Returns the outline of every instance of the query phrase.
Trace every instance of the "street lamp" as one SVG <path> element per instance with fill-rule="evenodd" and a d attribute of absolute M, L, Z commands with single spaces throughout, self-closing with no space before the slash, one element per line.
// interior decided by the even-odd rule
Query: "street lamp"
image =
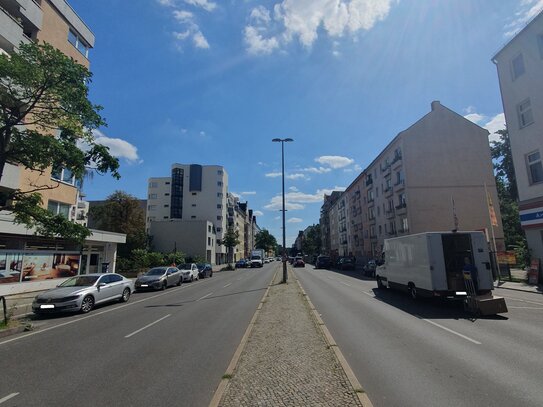
<path fill-rule="evenodd" d="M 283 139 L 278 138 L 274 138 L 271 142 L 281 142 L 282 160 L 282 215 L 283 249 L 283 278 L 282 282 L 285 283 L 287 282 L 287 268 L 286 263 L 287 259 L 286 252 L 286 237 L 285 214 L 286 211 L 285 206 L 285 182 L 284 159 L 284 142 L 290 142 L 295 141 L 291 138 L 287 138 Z"/>

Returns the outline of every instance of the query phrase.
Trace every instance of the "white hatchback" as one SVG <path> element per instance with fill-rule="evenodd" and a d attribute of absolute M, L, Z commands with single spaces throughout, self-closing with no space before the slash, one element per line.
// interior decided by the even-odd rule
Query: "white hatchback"
<path fill-rule="evenodd" d="M 178 266 L 179 269 L 182 275 L 183 282 L 187 281 L 191 281 L 198 280 L 199 278 L 199 274 L 197 265 L 194 263 L 186 263 Z"/>

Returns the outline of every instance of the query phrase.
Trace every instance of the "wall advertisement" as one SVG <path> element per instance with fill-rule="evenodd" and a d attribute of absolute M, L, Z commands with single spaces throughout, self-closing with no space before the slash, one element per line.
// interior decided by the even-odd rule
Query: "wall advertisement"
<path fill-rule="evenodd" d="M 43 253 L 35 252 L 31 253 L 19 252 L 0 252 L 0 284 L 37 281 L 51 279 L 70 277 L 78 274 L 80 267 L 80 253 Z"/>

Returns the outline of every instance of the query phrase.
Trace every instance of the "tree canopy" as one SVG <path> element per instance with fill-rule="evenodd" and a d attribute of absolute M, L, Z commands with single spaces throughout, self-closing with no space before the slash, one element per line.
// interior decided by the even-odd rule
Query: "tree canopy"
<path fill-rule="evenodd" d="M 320 225 L 316 224 L 309 227 L 306 233 L 302 242 L 302 250 L 304 254 L 309 255 L 313 255 L 315 256 L 320 254 L 321 250 L 321 238 Z"/>
<path fill-rule="evenodd" d="M 222 241 L 222 245 L 223 245 L 227 248 L 228 254 L 228 260 L 231 261 L 232 257 L 232 249 L 237 246 L 240 242 L 239 237 L 239 232 L 235 230 L 234 229 L 231 225 L 229 225 L 223 237 Z"/>
<path fill-rule="evenodd" d="M 125 233 L 127 236 L 126 244 L 119 245 L 118 252 L 120 257 L 126 258 L 136 249 L 146 249 L 148 242 L 148 238 L 145 229 L 145 215 L 144 210 L 140 205 L 139 200 L 135 197 L 123 191 L 115 191 L 113 194 L 109 195 L 103 205 L 91 207 L 90 214 L 91 217 L 99 229 L 120 233 Z"/>
<path fill-rule="evenodd" d="M 271 251 L 276 252 L 277 246 L 277 242 L 275 237 L 269 233 L 268 229 L 262 229 L 255 237 L 255 247 L 258 249 L 262 249 L 266 251 L 266 252 Z"/>
<path fill-rule="evenodd" d="M 119 178 L 119 161 L 109 153 L 108 147 L 96 143 L 92 130 L 105 125 L 105 121 L 99 114 L 101 107 L 90 102 L 88 96 L 92 74 L 86 68 L 48 44 L 22 44 L 13 55 L 0 55 L 0 181 L 3 177 L 5 166 L 9 163 L 45 174 L 49 168 L 65 168 L 79 180 L 89 169 L 104 174 L 110 172 L 115 178 Z M 3 188 L 0 203 L 0 210 L 12 211 L 16 222 L 35 228 L 37 233 L 46 236 L 58 236 L 82 242 L 90 233 L 86 227 L 71 222 L 61 215 L 55 215 L 45 209 L 39 191 L 56 188 L 60 183 L 53 180 L 45 185 L 29 185 L 27 190 Z"/>

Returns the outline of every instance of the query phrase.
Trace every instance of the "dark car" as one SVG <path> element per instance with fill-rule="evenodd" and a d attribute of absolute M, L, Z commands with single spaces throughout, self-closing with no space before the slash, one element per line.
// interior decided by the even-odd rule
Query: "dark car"
<path fill-rule="evenodd" d="M 249 263 L 244 259 L 241 259 L 235 263 L 235 267 L 238 268 L 245 268 L 249 267 Z"/>
<path fill-rule="evenodd" d="M 331 260 L 329 256 L 325 256 L 322 255 L 318 256 L 316 261 L 315 264 L 315 268 L 319 269 L 320 268 L 325 268 L 323 269 L 329 268 L 331 264 Z"/>
<path fill-rule="evenodd" d="M 305 267 L 305 263 L 302 258 L 303 257 L 297 257 L 294 259 L 293 266 L 294 267 Z"/>
<path fill-rule="evenodd" d="M 339 269 L 342 270 L 354 270 L 355 268 L 355 262 L 353 258 L 351 257 L 343 257 L 339 260 L 338 265 Z"/>
<path fill-rule="evenodd" d="M 213 277 L 213 272 L 211 264 L 205 263 L 204 263 L 197 264 L 199 278 Z"/>
<path fill-rule="evenodd" d="M 178 286 L 183 282 L 180 270 L 175 267 L 156 267 L 151 269 L 144 274 L 138 277 L 135 283 L 135 289 L 139 291 L 151 289 L 152 290 L 163 290 L 170 286 L 176 285 Z"/>

